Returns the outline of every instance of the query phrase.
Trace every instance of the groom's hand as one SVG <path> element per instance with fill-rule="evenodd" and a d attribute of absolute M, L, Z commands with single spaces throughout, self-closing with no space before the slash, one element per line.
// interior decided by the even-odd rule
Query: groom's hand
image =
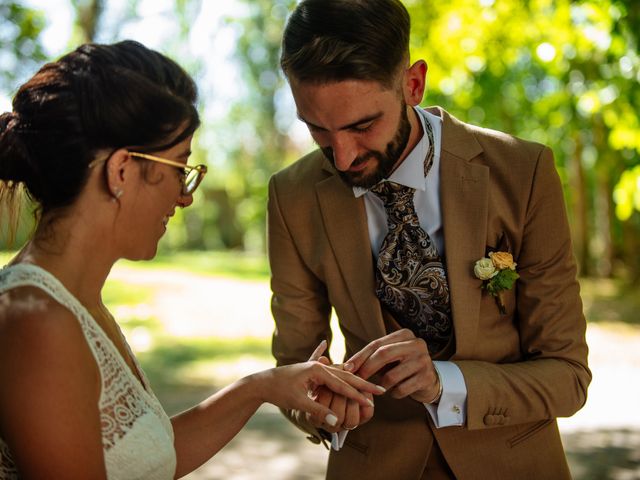
<path fill-rule="evenodd" d="M 353 356 L 344 364 L 345 370 L 352 372 L 364 379 L 367 379 L 380 371 L 381 377 L 376 383 L 386 388 L 394 398 L 404 398 L 408 396 L 422 403 L 433 402 L 438 395 L 440 384 L 425 341 L 415 336 L 410 329 L 402 329 L 373 341 Z"/>

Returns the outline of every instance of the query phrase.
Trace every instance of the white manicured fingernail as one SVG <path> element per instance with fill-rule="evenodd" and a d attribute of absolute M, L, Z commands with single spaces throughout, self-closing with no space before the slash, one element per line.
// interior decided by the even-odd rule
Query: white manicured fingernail
<path fill-rule="evenodd" d="M 374 407 L 374 402 L 370 399 L 367 398 L 367 401 L 371 407 Z"/>
<path fill-rule="evenodd" d="M 335 415 L 331 414 L 327 414 L 325 418 L 325 422 L 331 426 L 335 426 L 337 423 L 338 419 Z"/>
<path fill-rule="evenodd" d="M 386 388 L 380 385 L 376 385 L 376 387 L 380 392 L 385 393 L 387 392 Z"/>

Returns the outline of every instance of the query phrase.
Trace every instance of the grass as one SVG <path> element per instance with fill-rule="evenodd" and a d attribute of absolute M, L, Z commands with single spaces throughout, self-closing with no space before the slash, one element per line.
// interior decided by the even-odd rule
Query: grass
<path fill-rule="evenodd" d="M 164 253 L 157 255 L 152 261 L 135 261 L 121 260 L 115 265 L 121 265 L 130 268 L 150 270 L 160 269 L 182 271 L 191 273 L 250 280 L 268 280 L 270 272 L 265 254 L 230 251 L 180 251 L 171 253 Z M 15 252 L 0 251 L 0 266 L 4 265 L 14 256 Z"/>
<path fill-rule="evenodd" d="M 121 264 L 131 268 L 152 269 L 163 269 L 183 271 L 191 273 L 226 277 L 249 280 L 268 280 L 270 273 L 268 262 L 264 254 L 230 251 L 187 251 L 167 254 L 160 254 L 151 261 L 147 262 L 120 261 Z"/>
<path fill-rule="evenodd" d="M 149 351 L 136 353 L 137 357 L 156 394 L 163 406 L 170 415 L 184 410 L 199 402 L 219 389 L 248 374 L 274 366 L 274 361 L 271 356 L 270 339 L 264 338 L 220 339 L 212 338 L 172 339 L 162 335 Z"/>
<path fill-rule="evenodd" d="M 635 326 L 640 326 L 640 318 L 637 313 L 640 309 L 640 286 L 627 285 L 616 279 L 601 279 L 588 278 L 580 280 L 585 315 L 588 321 L 594 323 L 622 323 Z"/>
<path fill-rule="evenodd" d="M 154 289 L 150 287 L 135 285 L 116 280 L 108 279 L 102 292 L 104 303 L 112 307 L 117 306 L 145 303 L 152 301 L 155 294 Z"/>

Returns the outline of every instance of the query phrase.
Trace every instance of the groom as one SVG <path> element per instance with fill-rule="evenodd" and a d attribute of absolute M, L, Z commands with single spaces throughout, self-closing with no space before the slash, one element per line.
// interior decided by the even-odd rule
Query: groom
<path fill-rule="evenodd" d="M 375 401 L 375 409 L 363 409 L 323 390 L 314 392 L 316 400 L 330 407 L 340 419 L 335 427 L 293 411 L 286 414 L 316 442 L 332 439 L 327 478 L 410 479 L 431 478 L 562 479 L 570 477 L 555 417 L 572 415 L 584 404 L 591 375 L 587 365 L 585 326 L 562 193 L 551 150 L 544 146 L 463 123 L 438 107 L 421 109 L 428 65 L 423 61 L 409 62 L 410 16 L 398 0 L 302 0 L 291 15 L 284 34 L 281 65 L 289 81 L 300 118 L 320 148 L 273 176 L 269 185 L 268 232 L 273 294 L 272 309 L 276 324 L 272 348 L 279 365 L 306 360 L 321 339 L 331 339 L 330 316 L 334 308 L 346 342 L 347 368 L 383 385 L 389 392 Z"/>

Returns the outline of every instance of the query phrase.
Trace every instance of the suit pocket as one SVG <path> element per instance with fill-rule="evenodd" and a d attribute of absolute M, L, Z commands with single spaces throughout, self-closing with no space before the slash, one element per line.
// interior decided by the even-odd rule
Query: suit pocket
<path fill-rule="evenodd" d="M 369 447 L 366 445 L 360 443 L 349 438 L 353 435 L 349 434 L 345 440 L 345 446 L 348 446 L 359 452 L 364 455 L 366 455 L 368 451 Z"/>
<path fill-rule="evenodd" d="M 513 437 L 507 440 L 508 445 L 512 448 L 516 446 L 526 440 L 532 437 L 538 433 L 554 421 L 555 420 L 549 419 L 534 424 L 530 427 L 519 433 Z"/>

